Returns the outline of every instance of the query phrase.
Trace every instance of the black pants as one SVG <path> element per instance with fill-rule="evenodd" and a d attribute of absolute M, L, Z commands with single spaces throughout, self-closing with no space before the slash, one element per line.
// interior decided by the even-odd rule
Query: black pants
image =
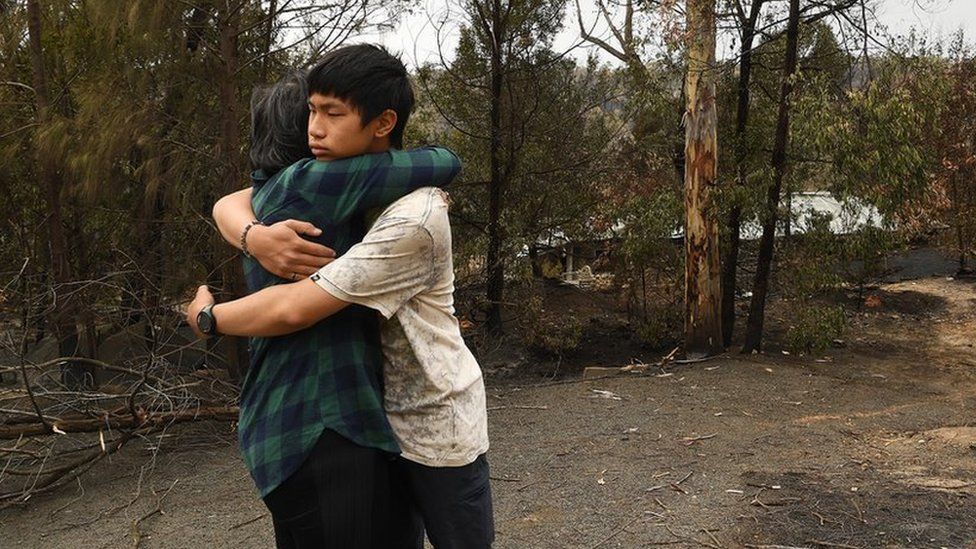
<path fill-rule="evenodd" d="M 263 499 L 272 514 L 276 544 L 279 549 L 386 549 L 390 544 L 387 519 L 390 515 L 390 455 L 380 450 L 359 446 L 330 430 L 325 430 L 308 457 L 297 471 Z"/>
<path fill-rule="evenodd" d="M 494 541 L 494 527 L 488 462 L 485 455 L 481 455 L 471 464 L 460 467 L 428 467 L 399 457 L 392 464 L 392 511 L 390 528 L 394 540 L 389 547 L 393 549 L 423 549 L 424 530 L 435 549 L 488 549 Z"/>

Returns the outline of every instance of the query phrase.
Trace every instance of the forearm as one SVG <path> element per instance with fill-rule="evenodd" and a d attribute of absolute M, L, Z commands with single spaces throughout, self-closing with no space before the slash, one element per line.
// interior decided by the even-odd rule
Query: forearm
<path fill-rule="evenodd" d="M 219 334 L 238 336 L 271 337 L 289 334 L 310 327 L 320 320 L 337 312 L 349 304 L 335 298 L 315 285 L 309 278 L 296 283 L 272 286 L 237 300 L 218 304 L 212 309 Z"/>
<path fill-rule="evenodd" d="M 256 219 L 251 204 L 252 189 L 248 188 L 225 196 L 215 203 L 212 214 L 219 231 L 224 240 L 236 248 L 241 250 L 241 235 L 247 224 Z"/>

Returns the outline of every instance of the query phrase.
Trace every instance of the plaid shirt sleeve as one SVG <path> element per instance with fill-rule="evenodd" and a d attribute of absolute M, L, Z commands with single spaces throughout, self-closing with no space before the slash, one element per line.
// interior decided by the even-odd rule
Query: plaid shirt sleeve
<path fill-rule="evenodd" d="M 327 219 L 334 224 L 343 224 L 354 216 L 380 206 L 384 206 L 419 188 L 428 186 L 441 187 L 448 185 L 462 168 L 457 156 L 448 149 L 439 147 L 426 147 L 407 151 L 392 149 L 388 151 L 325 162 L 310 160 L 292 166 L 285 175 L 289 189 L 310 204 L 314 204 L 320 218 Z"/>

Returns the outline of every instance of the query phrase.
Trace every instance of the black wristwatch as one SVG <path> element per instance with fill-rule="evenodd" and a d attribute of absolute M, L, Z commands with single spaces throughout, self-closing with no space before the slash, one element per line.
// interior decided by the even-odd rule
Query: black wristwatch
<path fill-rule="evenodd" d="M 197 318 L 198 329 L 204 334 L 210 336 L 217 335 L 217 323 L 212 311 L 214 304 L 210 304 L 206 306 L 198 313 Z"/>

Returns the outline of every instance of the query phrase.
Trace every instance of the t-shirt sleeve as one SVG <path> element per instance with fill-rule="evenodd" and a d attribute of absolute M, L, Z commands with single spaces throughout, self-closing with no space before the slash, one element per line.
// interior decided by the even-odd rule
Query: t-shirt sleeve
<path fill-rule="evenodd" d="M 386 318 L 390 318 L 410 299 L 431 286 L 434 273 L 433 241 L 429 231 L 421 224 L 414 220 L 397 218 L 379 220 L 360 243 L 355 245 L 345 254 L 322 268 L 311 277 L 315 283 L 338 299 L 372 308 L 378 311 Z"/>

